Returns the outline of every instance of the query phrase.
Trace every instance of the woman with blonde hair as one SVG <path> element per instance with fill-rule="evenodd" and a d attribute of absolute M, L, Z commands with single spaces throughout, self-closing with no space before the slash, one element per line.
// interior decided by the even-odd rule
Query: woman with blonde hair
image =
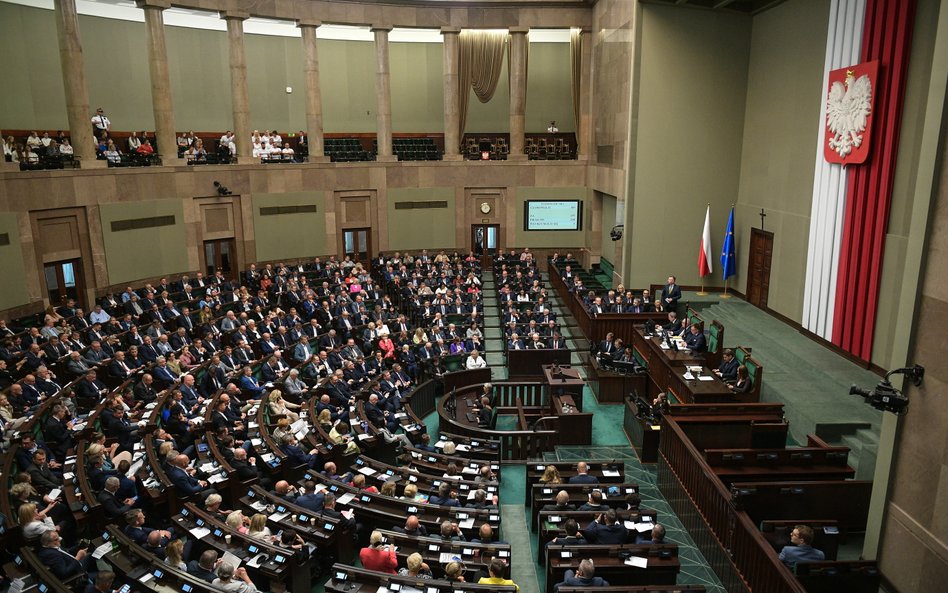
<path fill-rule="evenodd" d="M 261 540 L 272 540 L 272 534 L 267 524 L 267 515 L 263 514 L 257 513 L 251 519 L 249 528 L 247 532 L 248 536 Z"/>
<path fill-rule="evenodd" d="M 415 500 L 417 496 L 418 492 L 417 484 L 412 483 L 408 483 L 404 488 L 402 499 L 411 500 Z"/>
<path fill-rule="evenodd" d="M 225 522 L 227 526 L 239 533 L 246 534 L 248 530 L 244 524 L 245 518 L 241 510 L 237 510 L 230 513 L 227 517 Z"/>
<path fill-rule="evenodd" d="M 549 484 L 562 484 L 562 479 L 556 467 L 552 465 L 547 465 L 545 469 L 543 474 L 539 480 L 540 483 Z"/>
<path fill-rule="evenodd" d="M 184 540 L 180 539 L 175 539 L 168 543 L 165 548 L 165 562 L 169 565 L 181 570 L 186 570 L 187 566 L 183 559 Z"/>
<path fill-rule="evenodd" d="M 333 428 L 333 423 L 330 410 L 328 409 L 324 409 L 320 411 L 317 417 L 317 422 L 320 427 L 326 432 L 330 432 Z"/>
<path fill-rule="evenodd" d="M 22 527 L 23 535 L 25 540 L 30 541 L 36 540 L 46 532 L 58 530 L 50 518 L 38 512 L 37 507 L 34 503 L 29 503 L 21 506 L 18 512 L 18 517 L 19 523 Z"/>
<path fill-rule="evenodd" d="M 385 496 L 394 497 L 396 496 L 396 482 L 390 479 L 384 482 L 380 493 Z"/>
<path fill-rule="evenodd" d="M 428 336 L 422 327 L 420 327 L 415 330 L 412 340 L 415 346 L 420 346 L 424 344 L 428 341 Z"/>
<path fill-rule="evenodd" d="M 275 389 L 269 393 L 269 403 L 270 413 L 274 415 L 281 415 L 288 418 L 292 422 L 298 421 L 300 417 L 297 412 L 291 411 L 294 409 L 301 409 L 300 405 L 285 401 L 280 390 Z"/>
<path fill-rule="evenodd" d="M 423 557 L 417 552 L 411 554 L 407 559 L 407 568 L 400 569 L 398 573 L 401 576 L 408 576 L 413 578 L 430 579 L 432 578 L 431 572 L 429 566 L 423 561 Z"/>

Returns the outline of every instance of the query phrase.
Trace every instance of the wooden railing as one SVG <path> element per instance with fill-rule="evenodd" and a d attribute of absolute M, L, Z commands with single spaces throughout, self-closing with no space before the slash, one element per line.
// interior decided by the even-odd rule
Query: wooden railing
<path fill-rule="evenodd" d="M 772 549 L 748 515 L 735 507 L 731 493 L 719 479 L 673 418 L 666 416 L 663 422 L 659 464 L 659 486 L 682 521 L 722 581 L 728 592 L 805 593 L 805 589 L 799 584 L 790 570 L 778 560 Z"/>

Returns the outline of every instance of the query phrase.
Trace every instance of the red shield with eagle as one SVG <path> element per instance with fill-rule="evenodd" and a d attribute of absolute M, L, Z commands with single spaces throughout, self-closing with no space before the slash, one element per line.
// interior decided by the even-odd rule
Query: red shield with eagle
<path fill-rule="evenodd" d="M 863 163 L 868 159 L 873 119 L 873 106 L 878 77 L 879 61 L 872 61 L 831 71 L 829 75 L 829 83 L 826 101 L 825 137 L 823 145 L 825 158 L 828 162 L 846 165 Z"/>

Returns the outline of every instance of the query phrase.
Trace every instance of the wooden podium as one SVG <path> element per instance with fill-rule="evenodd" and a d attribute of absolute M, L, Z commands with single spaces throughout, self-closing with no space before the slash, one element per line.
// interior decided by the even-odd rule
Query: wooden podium
<path fill-rule="evenodd" d="M 575 445 L 587 445 L 592 443 L 592 421 L 593 413 L 583 413 L 583 390 L 586 382 L 580 377 L 578 370 L 568 367 L 561 367 L 557 365 L 542 365 L 545 386 L 544 407 L 550 410 L 550 414 L 559 417 L 558 444 Z"/>

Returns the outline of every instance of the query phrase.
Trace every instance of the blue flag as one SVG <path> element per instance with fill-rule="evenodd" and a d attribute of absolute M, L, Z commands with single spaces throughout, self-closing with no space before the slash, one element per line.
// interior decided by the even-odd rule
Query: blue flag
<path fill-rule="evenodd" d="M 736 274 L 734 231 L 734 209 L 732 205 L 728 221 L 720 260 L 725 280 Z"/>

